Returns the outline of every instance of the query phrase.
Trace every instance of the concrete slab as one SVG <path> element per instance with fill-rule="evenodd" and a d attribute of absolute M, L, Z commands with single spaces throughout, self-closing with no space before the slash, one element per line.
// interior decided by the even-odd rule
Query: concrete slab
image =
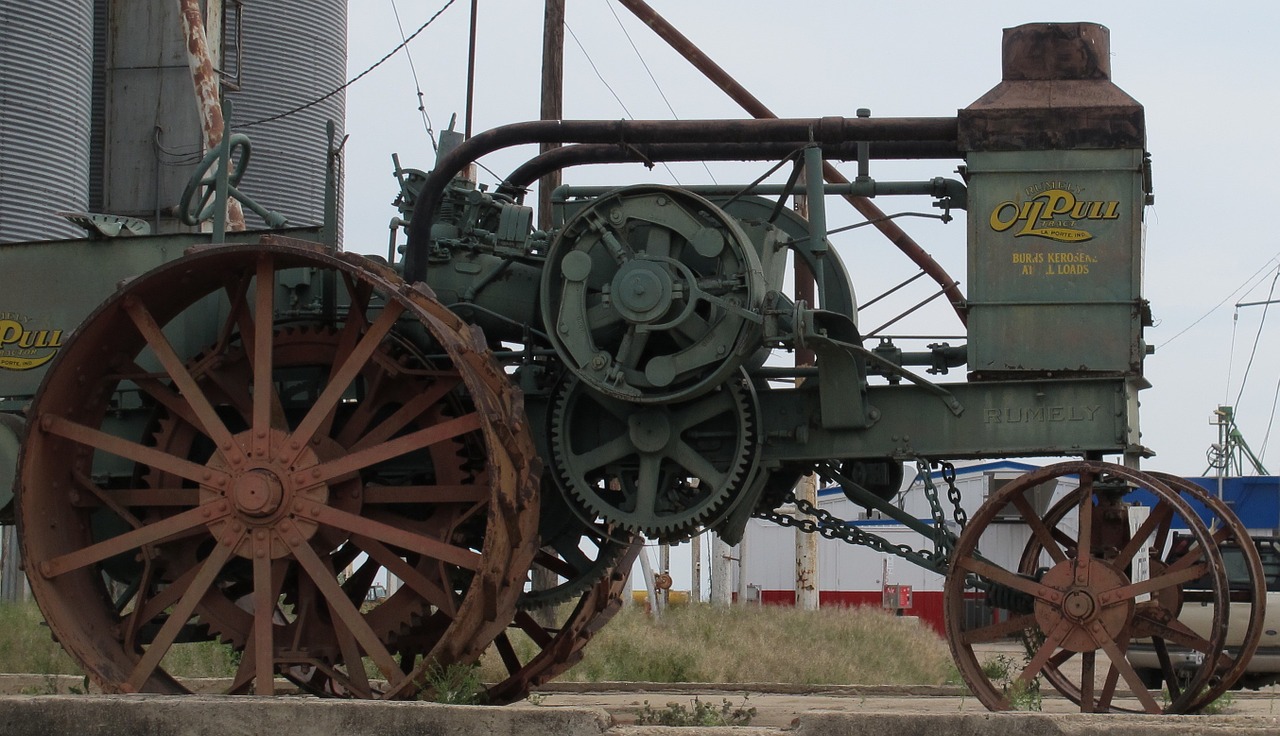
<path fill-rule="evenodd" d="M 30 697 L 14 696 L 0 697 L 0 732 L 8 736 L 46 736 L 50 734 L 73 734 L 77 736 L 256 736 L 275 734 L 303 734 L 307 736 L 507 736 L 602 736 L 612 724 L 609 714 L 599 709 L 546 709 L 529 706 L 496 708 L 409 702 L 378 702 L 323 700 L 311 698 L 265 698 L 222 696 L 152 696 L 55 695 Z"/>

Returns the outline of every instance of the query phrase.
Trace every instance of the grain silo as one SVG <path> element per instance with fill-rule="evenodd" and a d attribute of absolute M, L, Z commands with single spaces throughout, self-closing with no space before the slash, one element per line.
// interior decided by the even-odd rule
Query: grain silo
<path fill-rule="evenodd" d="M 0 243 L 56 239 L 78 236 L 82 231 L 57 213 L 86 210 L 88 198 L 93 20 L 93 0 L 62 0 L 55 2 L 6 2 L 0 5 Z"/>

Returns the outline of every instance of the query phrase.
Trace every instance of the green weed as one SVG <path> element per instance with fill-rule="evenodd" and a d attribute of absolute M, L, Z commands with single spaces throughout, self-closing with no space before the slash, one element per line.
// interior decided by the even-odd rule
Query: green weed
<path fill-rule="evenodd" d="M 637 725 L 650 725 L 684 727 L 695 726 L 706 727 L 729 726 L 748 726 L 757 713 L 756 708 L 747 706 L 747 700 L 745 696 L 742 705 L 736 707 L 727 699 L 723 699 L 722 705 L 718 708 L 695 697 L 688 707 L 676 702 L 669 702 L 664 709 L 655 711 L 647 700 L 637 717 Z"/>

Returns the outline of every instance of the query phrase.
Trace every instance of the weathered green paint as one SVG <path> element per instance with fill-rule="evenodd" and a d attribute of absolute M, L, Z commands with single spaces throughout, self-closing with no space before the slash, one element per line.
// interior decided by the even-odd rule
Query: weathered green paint
<path fill-rule="evenodd" d="M 122 283 L 164 263 L 180 258 L 188 247 L 209 244 L 209 234 L 193 233 L 124 238 L 31 242 L 0 245 L 0 272 L 6 275 L 4 291 L 0 293 L 0 409 L 19 410 L 36 392 L 47 367 L 67 336 Z M 216 323 L 184 325 L 182 335 L 169 335 L 191 354 L 212 341 Z M 256 242 L 261 232 L 228 233 L 228 243 Z M 316 237 L 314 228 L 291 231 L 297 237 Z"/>
<path fill-rule="evenodd" d="M 969 369 L 980 377 L 1048 375 L 1052 373 L 1140 375 L 1144 348 L 1140 337 L 1145 307 L 1142 297 L 1143 152 L 1139 150 L 972 153 L 969 157 L 970 202 L 968 264 L 969 284 Z"/>

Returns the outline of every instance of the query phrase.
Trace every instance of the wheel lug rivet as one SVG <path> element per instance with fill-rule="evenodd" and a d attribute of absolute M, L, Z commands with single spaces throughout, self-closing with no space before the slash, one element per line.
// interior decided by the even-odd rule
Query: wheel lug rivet
<path fill-rule="evenodd" d="M 312 473 L 312 477 L 317 478 L 321 477 L 321 472 L 319 468 L 317 467 L 318 468 L 313 468 Z"/>
<path fill-rule="evenodd" d="M 51 572 L 51 565 L 47 561 L 39 563 L 39 569 L 42 576 L 47 578 L 52 577 Z"/>

